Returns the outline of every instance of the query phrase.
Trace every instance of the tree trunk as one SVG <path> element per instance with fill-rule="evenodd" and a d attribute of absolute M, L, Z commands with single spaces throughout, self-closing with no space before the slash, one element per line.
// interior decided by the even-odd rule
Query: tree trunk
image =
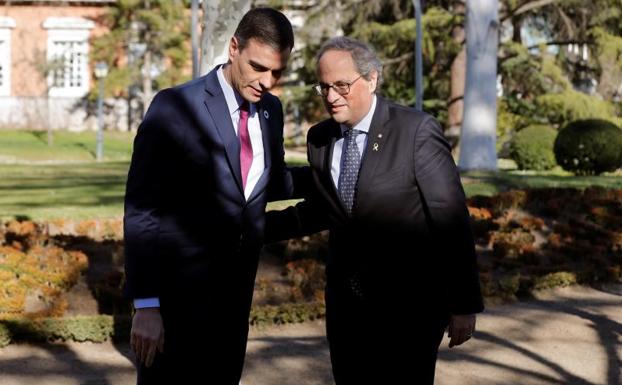
<path fill-rule="evenodd" d="M 461 139 L 459 165 L 462 170 L 497 170 L 496 141 L 496 88 L 497 66 L 498 38 L 499 25 L 498 18 L 498 0 L 467 1 L 466 35 L 467 43 L 467 67 L 466 88 L 464 106 L 464 115 Z"/>
<path fill-rule="evenodd" d="M 465 32 L 463 25 L 455 25 L 452 30 L 452 37 L 455 42 L 462 45 L 462 48 L 451 64 L 450 81 L 450 98 L 448 104 L 448 126 L 445 135 L 454 149 L 458 145 L 463 115 L 466 68 L 466 47 L 464 46 Z M 464 4 L 460 2 L 456 2 L 452 13 L 459 14 L 464 12 Z"/>
<path fill-rule="evenodd" d="M 153 97 L 152 80 L 151 76 L 152 64 L 152 52 L 150 51 L 151 37 L 151 32 L 148 28 L 144 34 L 144 41 L 146 45 L 146 49 L 144 55 L 143 61 L 142 78 L 142 92 L 143 115 L 146 114 L 149 105 Z M 145 0 L 145 9 L 150 9 L 150 0 Z"/>
<path fill-rule="evenodd" d="M 515 16 L 512 20 L 512 24 L 513 28 L 512 33 L 512 41 L 519 44 L 522 44 L 522 37 L 521 33 L 522 27 L 522 16 Z"/>
<path fill-rule="evenodd" d="M 51 112 L 50 102 L 49 91 L 49 87 L 48 85 L 46 92 L 46 98 L 45 96 L 46 104 L 46 122 L 47 140 L 47 144 L 49 147 L 53 146 L 54 141 L 53 139 L 53 135 L 50 110 Z"/>
<path fill-rule="evenodd" d="M 229 42 L 234 33 L 239 22 L 243 16 L 250 8 L 251 4 L 251 0 L 203 0 L 203 21 L 201 43 L 201 57 L 200 74 L 203 75 L 210 71 L 216 65 L 228 62 L 228 50 Z"/>
<path fill-rule="evenodd" d="M 145 114 L 151 101 L 153 96 L 152 81 L 151 75 L 152 61 L 152 54 L 148 47 L 144 54 L 144 57 L 142 73 L 142 93 L 143 115 Z M 145 35 L 147 39 L 149 36 L 149 31 Z"/>

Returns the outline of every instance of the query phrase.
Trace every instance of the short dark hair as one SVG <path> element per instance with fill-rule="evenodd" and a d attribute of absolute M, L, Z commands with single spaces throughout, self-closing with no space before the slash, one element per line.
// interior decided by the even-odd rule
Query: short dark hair
<path fill-rule="evenodd" d="M 245 14 L 237 27 L 234 35 L 241 50 L 246 47 L 250 39 L 256 39 L 260 42 L 268 45 L 280 52 L 286 49 L 292 50 L 294 43 L 294 37 L 291 24 L 284 14 L 272 8 L 260 8 L 253 8 Z"/>

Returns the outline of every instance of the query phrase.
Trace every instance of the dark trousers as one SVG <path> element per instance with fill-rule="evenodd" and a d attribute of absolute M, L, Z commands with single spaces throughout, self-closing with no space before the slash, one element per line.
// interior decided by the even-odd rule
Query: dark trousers
<path fill-rule="evenodd" d="M 161 300 L 161 310 L 164 322 L 164 352 L 156 355 L 155 362 L 150 368 L 138 367 L 137 385 L 183 385 L 187 384 L 208 385 L 238 385 L 241 377 L 247 343 L 250 297 L 243 300 L 223 296 L 200 305 L 199 301 L 193 302 L 191 297 L 184 300 L 182 296 L 172 301 Z"/>
<path fill-rule="evenodd" d="M 336 385 L 358 385 L 367 383 L 380 384 L 406 384 L 433 385 L 438 348 L 443 337 L 449 316 L 430 306 L 422 306 L 413 297 L 400 301 L 395 298 L 360 297 L 347 287 L 347 283 L 333 285 L 329 282 L 326 294 L 327 314 L 327 332 L 333 373 Z"/>

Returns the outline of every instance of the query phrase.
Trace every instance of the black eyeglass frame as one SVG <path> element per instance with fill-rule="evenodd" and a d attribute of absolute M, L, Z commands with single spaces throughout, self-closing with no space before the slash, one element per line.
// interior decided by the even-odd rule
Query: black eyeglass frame
<path fill-rule="evenodd" d="M 316 93 L 320 96 L 325 97 L 328 95 L 330 88 L 333 88 L 339 95 L 344 96 L 349 94 L 351 86 L 358 80 L 363 77 L 362 73 L 360 76 L 350 82 L 338 82 L 333 84 L 329 84 L 319 83 L 312 86 Z"/>

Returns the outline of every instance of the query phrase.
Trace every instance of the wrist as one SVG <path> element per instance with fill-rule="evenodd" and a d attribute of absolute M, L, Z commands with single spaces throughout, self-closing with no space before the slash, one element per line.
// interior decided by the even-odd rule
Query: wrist
<path fill-rule="evenodd" d="M 147 308 L 136 308 L 135 311 L 136 313 L 147 314 L 158 314 L 160 313 L 160 309 L 157 307 L 149 307 Z"/>

